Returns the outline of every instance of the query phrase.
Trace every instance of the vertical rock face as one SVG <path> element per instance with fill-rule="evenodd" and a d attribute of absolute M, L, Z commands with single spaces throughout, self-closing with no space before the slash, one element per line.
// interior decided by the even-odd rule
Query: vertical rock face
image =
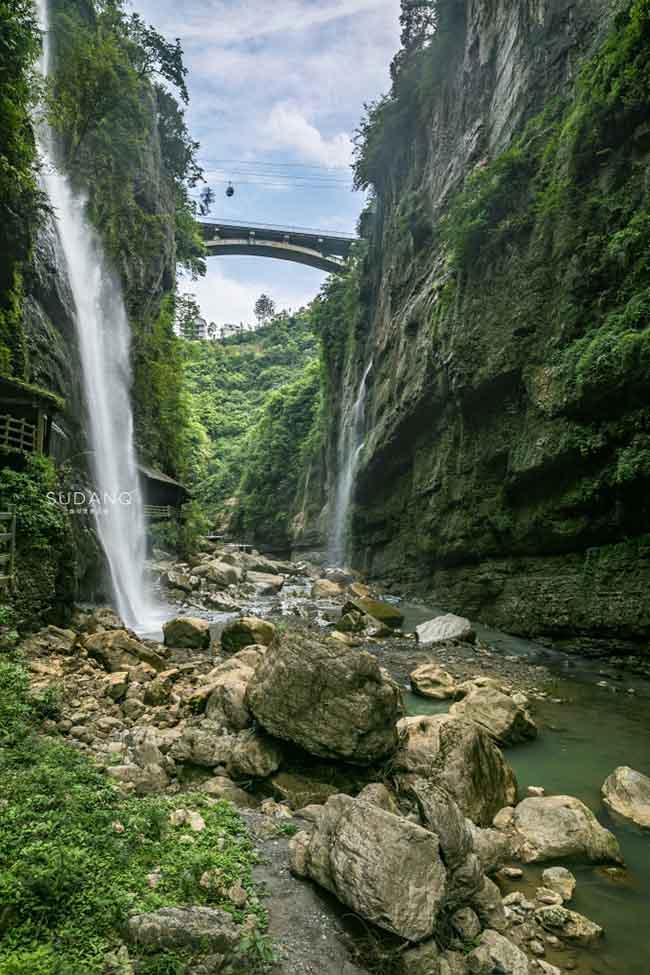
<path fill-rule="evenodd" d="M 639 177 L 650 148 L 638 115 L 598 101 L 594 81 L 578 83 L 583 65 L 597 62 L 604 43 L 621 47 L 627 14 L 614 23 L 615 4 L 582 0 L 449 0 L 439 38 L 432 41 L 425 109 L 410 113 L 403 95 L 400 140 L 382 131 L 382 163 L 371 176 L 377 195 L 359 294 L 364 331 L 356 327 L 346 358 L 328 357 L 329 378 L 355 387 L 371 346 L 375 363 L 368 390 L 366 444 L 358 479 L 353 531 L 357 565 L 377 575 L 418 584 L 446 608 L 532 635 L 599 637 L 625 650 L 650 632 L 650 605 L 637 597 L 650 579 L 648 536 L 650 517 L 642 497 L 649 473 L 641 462 L 645 369 L 632 307 L 650 282 L 633 274 L 634 247 L 616 262 L 609 242 L 615 234 L 628 242 L 649 200 Z M 604 201 L 610 192 L 629 201 L 612 218 Z M 453 209 L 462 191 L 469 206 Z M 330 430 L 330 455 L 338 433 Z M 623 341 L 626 328 L 638 337 Z"/>

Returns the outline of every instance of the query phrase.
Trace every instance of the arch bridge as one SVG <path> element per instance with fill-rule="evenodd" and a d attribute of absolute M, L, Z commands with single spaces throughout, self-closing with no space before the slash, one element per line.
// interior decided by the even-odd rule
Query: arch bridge
<path fill-rule="evenodd" d="M 354 234 L 338 234 L 298 227 L 285 227 L 267 224 L 226 221 L 200 222 L 201 231 L 209 256 L 240 255 L 257 256 L 283 260 L 310 266 L 331 273 L 342 273 L 353 244 L 359 239 Z"/>

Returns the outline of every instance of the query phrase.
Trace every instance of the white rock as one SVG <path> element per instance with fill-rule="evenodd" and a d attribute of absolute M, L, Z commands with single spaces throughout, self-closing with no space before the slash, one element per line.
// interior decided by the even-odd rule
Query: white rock
<path fill-rule="evenodd" d="M 603 801 L 609 811 L 630 821 L 643 828 L 650 829 L 650 777 L 643 774 L 627 766 L 620 766 L 605 780 L 601 790 Z"/>
<path fill-rule="evenodd" d="M 451 640 L 470 642 L 475 642 L 476 635 L 472 625 L 469 620 L 452 614 L 444 614 L 417 626 L 416 631 L 418 642 L 423 645 L 435 645 Z"/>

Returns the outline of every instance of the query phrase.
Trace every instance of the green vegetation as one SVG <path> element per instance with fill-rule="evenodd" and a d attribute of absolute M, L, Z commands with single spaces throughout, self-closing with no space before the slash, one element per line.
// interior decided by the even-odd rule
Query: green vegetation
<path fill-rule="evenodd" d="M 18 471 L 4 466 L 0 471 L 0 511 L 13 506 L 16 512 L 16 575 L 12 603 L 21 628 L 52 618 L 63 620 L 72 602 L 74 590 L 74 549 L 69 523 L 60 506 L 47 495 L 61 491 L 63 474 L 58 475 L 51 461 L 39 455 L 33 455 L 25 459 L 23 470 Z"/>
<path fill-rule="evenodd" d="M 276 392 L 281 398 L 283 388 L 301 375 L 317 350 L 317 340 L 312 329 L 309 311 L 293 314 L 281 313 L 257 330 L 243 331 L 221 341 L 184 343 L 185 371 L 193 446 L 194 465 L 189 472 L 189 483 L 204 508 L 213 518 L 223 511 L 226 501 L 235 495 L 239 486 L 247 477 L 255 446 L 253 431 L 262 420 L 267 402 Z M 260 485 L 268 503 L 273 499 L 268 485 Z"/>
<path fill-rule="evenodd" d="M 244 537 L 279 546 L 289 547 L 291 517 L 294 512 L 299 486 L 311 456 L 319 447 L 321 438 L 320 419 L 320 369 L 317 360 L 312 360 L 298 379 L 277 389 L 266 400 L 259 420 L 249 433 L 243 451 L 242 476 L 237 495 L 238 501 L 234 524 Z"/>
<path fill-rule="evenodd" d="M 37 183 L 35 146 L 30 124 L 30 110 L 34 102 L 36 91 L 32 71 L 39 49 L 39 37 L 30 0 L 0 0 L 0 376 L 14 375 L 23 379 L 28 374 L 24 331 L 22 326 L 23 288 L 23 273 L 31 254 L 33 237 L 43 211 L 43 200 Z"/>
<path fill-rule="evenodd" d="M 205 273 L 204 248 L 195 223 L 196 209 L 189 192 L 202 178 L 196 159 L 198 145 L 189 136 L 182 108 L 169 87 L 176 89 L 182 102 L 186 102 L 185 69 L 179 44 L 168 42 L 137 15 L 127 14 L 123 0 L 55 0 L 52 10 L 54 73 L 48 98 L 50 122 L 58 130 L 65 166 L 73 181 L 88 193 L 88 215 L 100 232 L 108 252 L 121 276 L 134 337 L 133 347 L 136 436 L 143 457 L 173 474 L 181 473 L 189 461 L 191 445 L 187 429 L 189 418 L 183 392 L 178 342 L 173 330 L 177 264 L 194 275 Z"/>
<path fill-rule="evenodd" d="M 106 956 L 122 943 L 128 916 L 166 906 L 205 905 L 222 907 L 240 921 L 246 912 L 255 916 L 258 924 L 241 948 L 251 960 L 251 971 L 263 971 L 273 955 L 264 933 L 267 918 L 254 895 L 251 872 L 255 856 L 240 816 L 228 801 L 210 805 L 199 795 L 181 795 L 173 799 L 124 797 L 99 770 L 75 750 L 55 740 L 34 734 L 38 722 L 53 715 L 53 700 L 29 694 L 27 674 L 19 660 L 6 656 L 0 657 L 0 792 L 3 796 L 0 829 L 0 916 L 4 935 L 0 947 L 0 975 L 91 975 L 103 973 Z M 142 975 L 190 975 L 190 958 L 169 952 L 148 954 L 142 949 L 130 949 Z M 207 826 L 188 843 L 179 842 L 184 829 L 170 825 L 170 812 L 179 807 L 199 810 Z M 237 882 L 252 896 L 245 912 L 231 901 L 228 891 Z M 213 882 L 201 885 L 201 879 L 208 870 Z M 159 878 L 154 886 L 148 880 L 152 873 Z"/>

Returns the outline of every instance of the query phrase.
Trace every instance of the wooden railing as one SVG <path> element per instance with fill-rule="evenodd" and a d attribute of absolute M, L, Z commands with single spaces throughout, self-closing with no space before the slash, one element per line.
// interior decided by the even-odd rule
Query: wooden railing
<path fill-rule="evenodd" d="M 37 427 L 25 418 L 17 418 L 8 414 L 0 414 L 0 447 L 30 453 L 37 451 L 38 441 Z"/>
<path fill-rule="evenodd" d="M 172 506 L 168 505 L 166 506 L 144 505 L 144 516 L 150 520 L 164 520 L 172 518 L 175 510 Z"/>
<path fill-rule="evenodd" d="M 0 584 L 8 583 L 13 586 L 15 570 L 15 550 L 16 528 L 16 519 L 14 511 L 0 512 Z"/>

